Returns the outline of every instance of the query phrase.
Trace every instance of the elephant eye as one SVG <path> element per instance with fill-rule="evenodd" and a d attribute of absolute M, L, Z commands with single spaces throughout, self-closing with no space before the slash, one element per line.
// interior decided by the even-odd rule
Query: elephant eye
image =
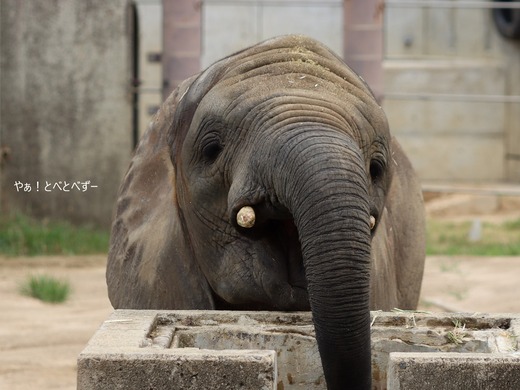
<path fill-rule="evenodd" d="M 369 170 L 372 182 L 378 182 L 382 177 L 384 173 L 385 166 L 383 162 L 378 159 L 372 159 L 370 163 L 370 165 Z"/>
<path fill-rule="evenodd" d="M 205 160 L 209 162 L 214 162 L 218 156 L 219 156 L 223 148 L 222 144 L 221 144 L 220 140 L 217 139 L 213 139 L 203 144 L 202 149 L 202 155 Z"/>

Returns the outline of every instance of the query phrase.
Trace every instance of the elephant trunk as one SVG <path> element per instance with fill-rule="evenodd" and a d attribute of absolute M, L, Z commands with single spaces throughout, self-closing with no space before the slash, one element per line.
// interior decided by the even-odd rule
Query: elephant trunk
<path fill-rule="evenodd" d="M 281 149 L 276 154 L 275 163 L 280 168 L 273 170 L 272 184 L 280 202 L 292 215 L 299 235 L 310 302 L 317 339 L 328 389 L 369 389 L 371 385 L 371 355 L 369 297 L 370 273 L 370 220 L 366 177 L 364 164 L 360 149 L 350 138 L 333 131 L 325 135 L 322 131 L 316 135 L 306 132 L 304 137 L 294 136 L 282 143 Z"/>

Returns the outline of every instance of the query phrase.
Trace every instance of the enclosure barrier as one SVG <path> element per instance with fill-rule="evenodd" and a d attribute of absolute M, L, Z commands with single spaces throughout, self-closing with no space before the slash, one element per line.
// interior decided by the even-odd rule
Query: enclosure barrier
<path fill-rule="evenodd" d="M 414 100 L 437 101 L 445 101 L 450 102 L 454 101 L 467 102 L 502 103 L 520 103 L 520 95 L 501 95 L 467 94 L 456 94 L 434 93 L 417 93 L 395 92 L 385 93 L 385 98 L 396 100 Z"/>
<path fill-rule="evenodd" d="M 520 9 L 520 2 L 508 1 L 499 1 L 495 2 L 491 1 L 466 1 L 462 0 L 458 1 L 434 0 L 384 0 L 384 6 L 397 7 L 409 7 L 416 8 L 414 7 L 431 8 L 469 8 L 492 9 Z"/>
<path fill-rule="evenodd" d="M 289 313 L 283 312 L 173 311 L 143 311 L 117 310 L 103 324 L 78 357 L 78 390 L 87 390 L 116 388 L 133 389 L 267 389 L 326 389 L 310 312 Z M 520 389 L 520 357 L 518 341 L 520 334 L 520 314 L 453 314 L 399 311 L 390 312 L 371 312 L 372 363 L 373 389 L 488 389 L 501 390 Z"/>
<path fill-rule="evenodd" d="M 478 9 L 511 10 L 520 10 L 520 1 L 469 1 L 423 0 L 384 0 L 384 7 L 395 8 L 421 8 L 452 9 Z M 457 94 L 435 93 L 414 93 L 392 92 L 385 92 L 385 98 L 397 100 L 415 100 L 438 101 L 480 102 L 493 103 L 520 103 L 520 95 L 498 95 L 476 94 Z"/>
<path fill-rule="evenodd" d="M 423 193 L 453 194 L 468 194 L 480 196 L 494 196 L 498 197 L 502 196 L 513 197 L 520 197 L 520 186 L 513 184 L 508 185 L 508 184 L 480 185 L 482 186 L 476 185 L 461 184 L 457 185 L 453 184 L 431 183 L 422 184 L 422 189 Z"/>

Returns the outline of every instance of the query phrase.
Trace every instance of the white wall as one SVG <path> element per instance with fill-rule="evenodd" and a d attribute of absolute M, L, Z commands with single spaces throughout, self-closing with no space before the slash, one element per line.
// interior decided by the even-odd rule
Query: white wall
<path fill-rule="evenodd" d="M 308 35 L 319 40 L 341 55 L 343 46 L 343 0 L 280 0 L 276 1 L 260 0 L 202 0 L 202 67 L 204 68 L 219 59 L 258 42 L 275 36 L 295 33 Z"/>
<path fill-rule="evenodd" d="M 515 149 L 508 140 L 519 141 L 520 104 L 486 101 L 486 96 L 503 96 L 520 95 L 520 42 L 508 42 L 498 34 L 492 20 L 490 10 L 482 8 L 435 8 L 421 7 L 407 8 L 393 7 L 388 3 L 385 12 L 385 96 L 384 107 L 388 117 L 391 129 L 401 142 L 423 180 L 456 181 L 476 182 L 509 180 L 520 177 L 520 172 L 514 172 L 516 166 L 508 161 L 509 156 L 520 152 L 520 143 Z M 419 96 L 429 94 L 482 96 L 481 100 L 435 98 L 424 99 Z M 416 94 L 415 98 L 403 99 L 394 97 L 396 93 Z M 454 4 L 459 1 L 455 0 L 447 3 Z"/>

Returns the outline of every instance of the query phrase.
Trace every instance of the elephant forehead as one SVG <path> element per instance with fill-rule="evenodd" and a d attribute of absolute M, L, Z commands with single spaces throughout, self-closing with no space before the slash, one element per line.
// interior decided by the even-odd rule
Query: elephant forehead
<path fill-rule="evenodd" d="M 236 77 L 247 78 L 253 75 L 262 74 L 280 74 L 298 72 L 308 73 L 321 78 L 328 78 L 333 75 L 337 76 L 362 89 L 367 88 L 359 78 L 343 61 L 324 45 L 310 38 L 300 36 L 274 38 L 244 50 L 221 61 L 226 68 L 222 79 Z"/>
<path fill-rule="evenodd" d="M 305 103 L 320 110 L 326 107 L 341 114 L 361 112 L 363 117 L 385 116 L 367 85 L 344 63 L 330 52 L 319 53 L 298 47 L 285 47 L 258 52 L 254 51 L 251 55 L 231 57 L 225 61 L 225 70 L 199 103 L 202 110 L 211 111 L 222 116 L 232 115 L 237 120 L 237 113 L 247 113 L 271 102 L 293 104 Z"/>
<path fill-rule="evenodd" d="M 322 44 L 309 38 L 297 36 L 291 36 L 272 39 L 251 47 L 215 63 L 202 73 L 190 87 L 176 121 L 181 124 L 188 124 L 194 134 L 205 123 L 221 122 L 225 128 L 251 128 L 251 124 L 262 127 L 266 120 L 271 124 L 288 117 L 292 120 L 324 121 L 350 133 L 362 132 L 354 135 L 361 142 L 371 142 L 367 136 L 375 133 L 388 134 L 388 127 L 386 117 L 366 83 L 337 56 Z M 180 131 L 177 136 L 181 143 L 187 133 Z"/>
<path fill-rule="evenodd" d="M 299 71 L 275 74 L 271 73 L 260 73 L 233 82 L 223 81 L 214 86 L 200 103 L 195 122 L 218 119 L 232 126 L 243 127 L 261 127 L 265 124 L 272 125 L 279 124 L 288 119 L 299 121 L 317 122 L 352 131 L 371 128 L 383 133 L 387 131 L 386 119 L 380 106 L 369 95 L 358 90 L 354 93 L 329 79 L 312 75 L 303 68 Z"/>
<path fill-rule="evenodd" d="M 238 66 L 224 75 L 212 89 L 229 100 L 241 98 L 245 95 L 263 98 L 272 95 L 293 95 L 303 90 L 316 92 L 321 95 L 323 100 L 340 97 L 344 99 L 355 98 L 368 102 L 374 99 L 368 87 L 344 64 L 334 64 L 336 69 L 328 68 L 333 65 L 327 63 L 326 59 L 319 57 L 309 58 L 300 56 L 296 59 L 291 56 L 282 55 L 278 54 L 271 62 L 261 63 L 254 67 L 249 62 L 247 67 Z"/>
<path fill-rule="evenodd" d="M 269 40 L 248 48 L 213 64 L 200 75 L 199 80 L 203 89 L 218 89 L 223 96 L 229 99 L 238 98 L 245 92 L 252 91 L 259 96 L 265 96 L 274 91 L 289 93 L 291 89 L 297 88 L 311 90 L 321 86 L 323 93 L 325 87 L 328 92 L 347 98 L 352 95 L 366 102 L 375 101 L 372 93 L 366 83 L 336 55 L 324 45 L 310 38 L 303 36 L 285 36 Z"/>

